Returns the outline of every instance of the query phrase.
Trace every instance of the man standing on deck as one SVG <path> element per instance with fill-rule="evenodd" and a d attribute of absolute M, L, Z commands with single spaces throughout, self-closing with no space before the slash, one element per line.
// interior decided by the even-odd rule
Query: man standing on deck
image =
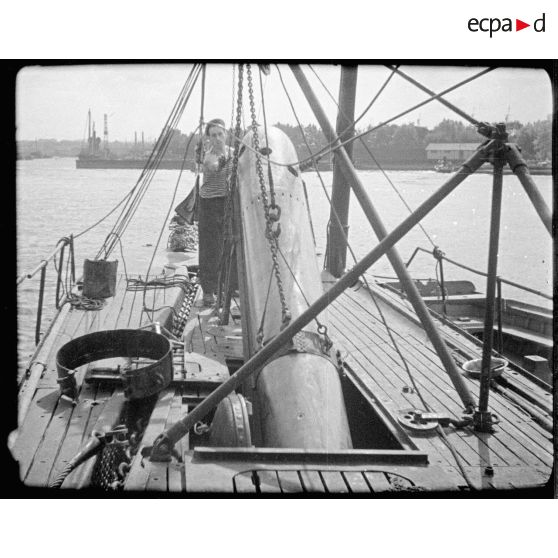
<path fill-rule="evenodd" d="M 228 192 L 227 182 L 231 171 L 231 158 L 229 148 L 226 144 L 226 135 L 225 124 L 222 119 L 213 119 L 206 124 L 205 133 L 209 146 L 203 158 L 203 182 L 199 192 L 199 259 L 200 281 L 203 292 L 203 300 L 204 306 L 211 306 L 215 301 L 223 240 L 225 203 Z"/>

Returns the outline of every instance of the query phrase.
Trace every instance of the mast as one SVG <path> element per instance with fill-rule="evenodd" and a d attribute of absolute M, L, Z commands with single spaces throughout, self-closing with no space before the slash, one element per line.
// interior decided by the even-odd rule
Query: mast
<path fill-rule="evenodd" d="M 338 162 L 338 157 L 336 153 L 334 160 L 332 192 L 332 205 L 330 215 L 330 225 L 327 242 L 326 255 L 326 269 L 335 277 L 340 277 L 346 268 L 346 261 L 348 230 L 348 220 L 350 196 L 350 187 L 342 172 Z M 341 71 L 339 91 L 339 103 L 336 130 L 338 137 L 343 141 L 351 137 L 354 133 L 354 115 L 358 66 L 342 66 Z M 349 159 L 353 162 L 353 143 L 348 143 L 345 148 Z"/>
<path fill-rule="evenodd" d="M 391 247 L 386 254 L 426 332 L 452 382 L 459 394 L 466 410 L 472 410 L 475 405 L 474 401 L 450 353 L 446 344 L 438 332 L 429 311 L 421 297 L 415 284 L 408 272 L 396 249 Z M 336 156 L 345 177 L 354 191 L 361 206 L 377 237 L 381 241 L 388 235 L 387 231 L 379 215 L 371 201 L 351 162 L 348 158 L 344 146 L 336 150 Z M 340 143 L 332 126 L 300 67 L 296 65 L 290 65 L 291 69 L 328 141 L 336 144 Z M 463 166 L 459 175 L 464 177 Z M 478 167 L 470 169 L 473 173 Z"/>
<path fill-rule="evenodd" d="M 108 152 L 108 119 L 107 114 L 104 114 L 104 129 L 103 133 L 104 147 L 105 152 Z"/>
<path fill-rule="evenodd" d="M 88 135 L 87 139 L 88 151 L 90 155 L 93 151 L 92 139 L 91 134 L 91 111 L 89 107 L 88 112 L 87 123 L 88 131 Z"/>

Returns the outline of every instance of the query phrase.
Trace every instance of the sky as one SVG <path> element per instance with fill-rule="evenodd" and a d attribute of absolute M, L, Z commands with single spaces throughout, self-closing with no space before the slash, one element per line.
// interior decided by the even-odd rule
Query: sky
<path fill-rule="evenodd" d="M 133 141 L 134 132 L 144 132 L 147 141 L 158 137 L 191 68 L 191 64 L 97 64 L 58 66 L 27 66 L 21 69 L 16 78 L 16 136 L 18 140 L 30 140 L 46 138 L 80 140 L 85 139 L 87 113 L 90 108 L 98 134 L 102 135 L 103 114 L 108 114 L 109 140 Z M 497 68 L 444 97 L 478 120 L 495 122 L 507 119 L 528 122 L 546 118 L 552 112 L 552 92 L 549 78 L 542 69 Z M 386 88 L 359 124 L 359 128 L 385 121 L 425 99 L 429 96 L 399 76 L 393 76 Z M 206 76 L 205 119 L 220 117 L 231 122 L 233 71 L 232 64 L 208 63 Z M 400 66 L 402 70 L 435 92 L 439 92 L 477 73 L 484 66 Z M 340 69 L 338 65 L 316 64 L 311 67 L 303 63 L 302 68 L 312 85 L 331 121 L 335 123 L 336 107 L 330 96 L 338 97 Z M 272 64 L 271 75 L 262 77 L 267 121 L 296 124 L 293 113 L 279 78 L 279 70 Z M 392 71 L 382 65 L 360 65 L 358 73 L 356 116 L 364 110 Z M 439 103 L 434 101 L 393 122 L 399 124 L 411 122 L 432 128 L 444 118 L 463 119 Z M 279 64 L 280 71 L 299 118 L 303 124 L 317 123 L 288 66 Z M 183 132 L 192 132 L 200 119 L 201 87 L 199 79 L 179 126 Z M 254 85 L 257 107 L 261 110 L 259 74 L 254 71 Z M 249 119 L 248 103 L 245 99 L 245 119 Z"/>

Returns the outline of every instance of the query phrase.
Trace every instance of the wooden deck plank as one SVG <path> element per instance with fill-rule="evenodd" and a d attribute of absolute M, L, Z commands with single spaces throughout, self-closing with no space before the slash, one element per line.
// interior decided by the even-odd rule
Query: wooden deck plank
<path fill-rule="evenodd" d="M 448 435 L 455 446 L 455 449 L 459 456 L 468 464 L 475 464 L 478 460 L 478 454 L 473 449 L 470 444 L 462 443 L 461 439 L 454 439 L 455 432 L 450 432 Z M 449 409 L 441 407 L 430 393 L 426 394 L 422 389 L 421 392 L 430 408 L 443 413 L 444 411 L 451 415 L 460 417 L 460 409 L 456 407 Z M 444 443 L 435 432 L 427 438 L 434 445 L 439 455 L 445 455 L 449 463 L 453 463 L 454 459 Z M 410 387 L 406 377 L 403 377 L 396 391 L 401 392 L 405 387 Z M 418 446 L 422 446 L 422 437 L 419 435 L 414 435 L 408 432 Z M 418 405 L 412 406 L 406 408 L 414 408 L 423 409 L 423 405 L 421 401 Z M 373 350 L 367 349 L 364 354 L 374 355 Z M 404 410 L 406 406 L 400 405 L 399 410 Z M 420 386 L 419 380 L 415 376 L 415 382 Z M 391 371 L 395 375 L 398 370 L 395 368 Z M 393 392 L 388 396 L 394 397 Z M 369 356 L 370 359 L 374 359 L 374 356 Z M 402 370 L 400 374 L 405 374 Z"/>
<path fill-rule="evenodd" d="M 391 486 L 384 472 L 364 472 L 364 475 L 374 493 L 384 493 L 391 490 Z"/>
<path fill-rule="evenodd" d="M 99 310 L 93 311 L 83 311 L 86 317 L 87 328 L 83 333 L 90 333 L 107 329 L 111 329 L 110 325 L 106 325 L 107 318 L 114 312 L 115 312 L 123 295 L 126 285 L 125 277 L 121 274 L 117 279 L 114 296 L 104 299 L 104 305 Z"/>
<path fill-rule="evenodd" d="M 25 478 L 25 484 L 31 486 L 47 486 L 50 473 L 64 437 L 73 408 L 69 402 L 60 399 L 56 408 L 52 415 L 41 441 L 36 450 L 31 466 Z"/>
<path fill-rule="evenodd" d="M 242 493 L 255 494 L 257 491 L 252 479 L 252 475 L 251 471 L 246 473 L 241 473 L 234 476 L 234 484 L 236 493 Z"/>
<path fill-rule="evenodd" d="M 449 345 L 470 354 L 480 356 L 481 347 L 470 340 L 465 338 L 444 324 L 438 322 L 438 328 Z M 409 330 L 409 335 L 414 337 L 418 342 L 417 349 L 424 353 L 427 349 L 430 352 L 429 357 L 437 362 L 437 357 L 423 330 L 417 325 L 414 330 Z M 544 441 L 540 446 L 548 449 L 548 438 L 543 430 L 535 424 L 525 424 L 524 428 L 520 428 L 528 440 L 533 440 Z M 523 378 L 522 380 L 530 391 L 537 390 L 540 395 L 545 395 L 548 399 L 552 395 L 547 392 Z M 515 407 L 507 406 L 505 399 L 496 397 L 493 401 L 504 401 L 504 407 L 499 409 L 506 416 L 505 409 L 514 412 Z M 475 379 L 464 376 L 466 382 L 475 390 Z M 400 300 L 396 298 L 396 303 L 402 304 Z M 521 423 L 516 422 L 516 426 Z M 348 305 L 352 304 L 349 300 Z M 447 382 L 447 375 L 445 379 Z"/>
<path fill-rule="evenodd" d="M 499 415 L 501 422 L 498 427 L 496 439 L 500 438 L 503 443 L 507 446 L 513 445 L 515 449 L 514 453 L 527 459 L 536 458 L 530 464 L 537 464 L 539 460 L 549 464 L 552 456 L 549 450 L 551 446 L 550 441 L 544 438 L 540 428 L 536 428 L 531 423 L 531 432 L 526 432 L 517 425 L 523 426 L 526 422 L 524 412 L 512 402 L 504 402 L 504 396 L 492 390 L 490 399 L 492 411 Z M 452 388 L 449 379 L 440 366 L 433 366 L 429 369 L 435 374 L 436 378 L 430 378 L 434 385 L 444 384 L 448 390 Z M 479 381 L 468 377 L 465 382 L 468 382 L 472 392 L 478 392 Z M 419 346 L 412 357 L 421 354 L 426 357 Z M 539 449 L 533 451 L 533 439 L 539 443 Z M 519 466 L 524 463 L 512 463 Z M 526 450 L 529 455 L 525 455 Z"/>
<path fill-rule="evenodd" d="M 80 334 L 79 332 L 84 329 L 85 315 L 84 311 L 73 308 L 68 313 L 60 330 L 46 358 L 46 364 L 44 373 L 38 385 L 41 388 L 54 388 L 58 389 L 59 385 L 57 382 L 58 375 L 56 363 L 56 356 L 59 349 L 66 343 Z"/>
<path fill-rule="evenodd" d="M 83 442 L 84 432 L 88 423 L 91 411 L 100 405 L 90 405 L 95 400 L 96 390 L 95 386 L 84 384 L 80 392 L 80 398 L 69 419 L 68 426 L 59 451 L 51 470 L 48 482 L 55 480 L 65 467 L 70 460 L 77 454 L 81 447 Z"/>
<path fill-rule="evenodd" d="M 100 330 L 103 317 L 109 312 L 122 292 L 117 290 L 115 297 L 107 299 L 105 304 L 101 309 L 88 311 L 73 307 L 70 310 L 47 358 L 47 364 L 43 378 L 40 383 L 40 387 L 58 387 L 57 378 L 56 355 L 61 346 L 73 339 L 82 335 Z M 79 385 L 83 373 L 75 377 Z"/>
<path fill-rule="evenodd" d="M 501 421 L 497 427 L 498 431 L 492 440 L 499 440 L 521 460 L 518 464 L 516 460 L 508 464 L 517 466 L 525 464 L 537 465 L 542 462 L 549 466 L 552 462 L 551 441 L 544 438 L 540 429 L 535 427 L 534 421 L 526 420 L 525 413 L 512 402 L 503 403 L 503 396 L 491 390 L 490 401 L 490 409 L 498 415 Z M 442 370 L 435 368 L 435 372 L 439 383 L 444 383 L 449 387 L 449 380 Z M 469 380 L 473 387 L 472 392 L 478 392 L 479 384 L 478 380 Z M 530 423 L 530 431 L 525 432 L 527 423 Z"/>
<path fill-rule="evenodd" d="M 304 488 L 306 492 L 325 493 L 325 488 L 318 471 L 310 470 L 300 470 L 300 477 Z"/>
<path fill-rule="evenodd" d="M 95 405 L 92 406 L 89 416 L 87 424 L 84 429 L 82 438 L 81 445 L 85 444 L 89 438 L 99 418 L 104 410 L 106 404 L 112 394 L 112 388 L 100 386 L 96 389 L 95 398 Z M 96 460 L 95 458 L 91 458 L 70 473 L 64 482 L 63 489 L 77 489 L 86 486 L 91 476 Z"/>
<path fill-rule="evenodd" d="M 349 354 L 345 359 L 375 396 L 380 398 L 388 406 L 392 401 L 400 409 L 420 407 L 420 400 L 416 394 L 402 393 L 401 387 L 397 388 L 391 381 L 378 371 L 378 373 L 371 373 L 370 370 L 377 370 L 377 363 L 367 359 L 366 355 L 359 351 L 352 350 L 352 338 L 349 331 L 338 329 L 340 322 L 331 320 L 331 336 L 334 340 L 338 335 L 349 349 Z M 446 464 L 450 465 L 454 463 L 453 457 L 443 442 L 436 437 L 412 437 L 418 448 L 435 455 L 439 464 Z"/>
<path fill-rule="evenodd" d="M 344 471 L 342 474 L 350 489 L 351 493 L 365 493 L 370 494 L 371 490 L 364 477 L 362 472 L 358 471 Z"/>
<path fill-rule="evenodd" d="M 418 373 L 415 379 L 420 388 L 422 393 L 428 392 L 433 398 L 429 403 L 435 411 L 444 408 L 455 416 L 460 416 L 461 407 L 455 398 L 454 387 L 447 382 L 444 388 L 440 386 L 442 380 L 433 374 L 435 369 L 438 373 L 438 365 L 425 365 L 417 357 L 417 351 L 407 346 L 402 346 L 402 353 L 408 363 L 412 364 Z M 517 455 L 511 451 L 507 444 L 502 442 L 498 436 L 484 436 L 467 428 L 462 430 L 449 430 L 448 437 L 454 444 L 458 437 L 462 438 L 477 456 L 482 466 L 492 464 L 493 459 L 497 459 L 500 465 L 522 465 L 525 456 Z M 439 373 L 446 375 L 440 367 Z M 470 464 L 476 464 L 473 459 Z M 496 455 L 491 457 L 492 452 Z M 500 436 L 504 437 L 500 431 Z"/>
<path fill-rule="evenodd" d="M 98 330 L 109 330 L 116 329 L 116 325 L 124 304 L 124 300 L 127 293 L 126 289 L 127 285 L 125 275 L 120 275 L 115 292 L 115 296 L 110 300 L 110 304 L 106 311 L 107 312 L 100 311 L 102 312 L 99 316 L 99 321 L 97 325 Z"/>
<path fill-rule="evenodd" d="M 443 375 L 448 390 L 452 392 L 453 388 L 450 384 L 444 371 L 438 363 L 429 361 L 426 365 L 416 357 L 418 344 L 412 347 L 404 338 L 400 338 L 398 344 L 408 363 L 412 362 L 414 370 L 421 372 L 415 376 L 415 380 L 419 385 L 424 384 L 421 392 L 430 405 L 436 406 L 441 400 L 451 413 L 460 413 L 460 404 L 446 392 L 438 387 L 437 383 L 432 380 L 432 368 Z M 502 459 L 508 464 L 520 465 L 524 463 L 517 459 L 531 459 L 522 452 L 511 452 L 505 443 L 501 443 L 497 437 L 492 437 L 489 443 L 492 451 L 498 451 L 498 459 Z M 344 318 L 349 319 L 353 325 L 352 329 L 358 335 L 362 328 L 366 326 L 363 320 L 360 324 L 353 323 L 354 317 Z M 380 349 L 386 352 L 390 352 L 389 345 L 382 345 L 373 351 L 377 356 Z M 393 367 L 393 371 L 400 375 L 402 369 L 400 365 Z M 469 447 L 480 456 L 473 443 L 468 443 Z M 487 444 L 487 441 L 479 438 L 477 444 Z M 474 463 L 476 459 L 472 457 L 467 459 L 470 464 Z M 373 350 L 369 346 L 366 350 Z M 464 446 L 462 451 L 467 452 Z M 538 463 L 537 459 L 533 464 Z M 427 365 L 429 369 L 425 370 Z"/>
<path fill-rule="evenodd" d="M 145 490 L 149 479 L 152 464 L 148 459 L 144 459 L 142 464 L 141 448 L 152 445 L 156 437 L 163 432 L 168 417 L 175 392 L 174 388 L 170 388 L 161 392 L 156 403 L 149 422 L 144 433 L 140 449 L 132 461 L 131 469 L 125 483 L 126 490 Z M 153 469 L 157 475 L 161 473 L 156 469 Z"/>
<path fill-rule="evenodd" d="M 502 394 L 497 394 L 496 392 L 491 392 L 491 396 L 494 393 L 494 400 L 498 403 L 506 402 L 506 409 L 511 415 L 520 416 L 524 414 L 524 411 L 519 408 L 516 404 L 509 404 L 509 403 Z M 428 341 L 422 341 L 418 346 L 418 351 L 428 359 L 436 358 L 434 351 L 431 345 Z M 470 389 L 478 391 L 480 381 L 465 374 L 463 376 Z M 551 395 L 550 393 L 546 392 L 537 386 L 531 384 L 532 387 L 537 388 L 537 392 L 531 390 L 534 396 Z M 531 429 L 530 435 L 536 434 L 540 432 L 540 427 Z M 478 354 L 478 347 L 477 350 L 474 354 Z M 541 408 L 541 412 L 544 413 L 544 412 Z"/>
<path fill-rule="evenodd" d="M 382 401 L 383 405 L 394 414 L 399 409 L 417 408 L 419 405 L 410 403 L 411 394 L 405 394 L 395 390 L 389 386 L 386 387 L 381 374 L 370 374 L 370 364 L 362 354 L 352 355 L 346 359 L 349 365 L 373 394 Z M 452 464 L 454 461 L 453 457 L 443 442 L 435 436 L 416 436 L 410 435 L 414 443 L 421 450 L 429 453 L 431 461 L 434 460 L 439 464 Z M 416 394 L 412 396 L 416 398 Z"/>
<path fill-rule="evenodd" d="M 168 490 L 172 492 L 180 492 L 184 490 L 183 475 L 183 466 L 174 460 L 168 464 L 168 471 L 167 475 L 168 483 Z M 179 389 L 174 395 L 165 429 L 167 429 L 178 421 L 186 411 L 186 409 L 183 410 L 182 398 L 182 394 Z M 187 441 L 182 438 L 176 445 L 175 447 L 178 453 L 182 456 L 184 451 L 187 449 Z"/>
<path fill-rule="evenodd" d="M 506 432 L 524 446 L 527 450 L 536 454 L 540 454 L 541 450 L 550 457 L 552 456 L 551 447 L 551 435 L 545 431 L 529 418 L 527 419 L 528 413 L 520 408 L 515 402 L 507 400 L 504 394 L 500 394 L 493 390 L 490 396 L 490 408 L 503 419 L 499 427 Z M 479 392 L 479 380 L 466 377 L 466 381 L 473 392 Z M 446 383 L 448 382 L 447 377 L 440 379 Z"/>
<path fill-rule="evenodd" d="M 148 478 L 145 485 L 145 490 L 150 491 L 166 492 L 168 489 L 168 463 L 150 462 L 150 470 Z"/>
<path fill-rule="evenodd" d="M 482 465 L 495 464 L 490 462 L 496 459 L 500 465 L 522 465 L 528 457 L 521 452 L 512 452 L 509 446 L 507 438 L 503 431 L 499 434 L 504 439 L 503 443 L 498 436 L 487 437 L 478 435 L 478 433 L 467 430 L 448 431 L 448 436 L 451 442 L 457 445 L 457 449 L 470 465 L 477 463 Z M 454 392 L 453 386 L 448 383 L 446 389 L 441 389 L 431 374 L 433 367 L 426 369 L 415 357 L 412 350 L 404 346 L 400 346 L 402 352 L 408 363 L 413 368 L 416 382 L 429 405 L 433 409 L 440 412 L 446 411 L 451 415 L 459 417 L 461 413 L 461 405 L 453 398 Z M 399 375 L 404 374 L 400 368 L 394 368 L 394 372 Z M 466 445 L 461 445 L 458 437 L 465 441 Z M 446 374 L 440 369 L 441 374 Z"/>
<path fill-rule="evenodd" d="M 321 473 L 323 481 L 325 485 L 327 492 L 334 493 L 348 493 L 349 491 L 344 479 L 340 472 L 336 471 L 322 471 Z"/>
<path fill-rule="evenodd" d="M 279 483 L 277 472 L 273 470 L 261 470 L 257 472 L 259 480 L 259 491 L 262 493 L 281 493 L 281 489 Z"/>
<path fill-rule="evenodd" d="M 118 327 L 125 328 L 136 328 L 141 326 L 143 321 L 143 292 L 139 291 L 133 291 L 133 296 L 131 292 L 127 292 L 127 298 L 124 300 L 126 305 L 121 314 L 118 323 Z"/>
<path fill-rule="evenodd" d="M 59 396 L 57 389 L 47 388 L 38 388 L 30 405 L 25 420 L 19 429 L 18 434 L 13 450 L 13 454 L 20 467 L 20 480 L 24 480 L 32 463 L 34 455 L 39 447 L 45 431 L 51 419 L 58 402 Z"/>
<path fill-rule="evenodd" d="M 278 473 L 278 477 L 282 493 L 299 493 L 304 491 L 297 471 L 293 470 L 287 470 L 281 471 L 281 469 Z"/>
<path fill-rule="evenodd" d="M 215 341 L 214 336 L 207 332 L 207 329 L 216 324 L 215 317 L 211 308 L 197 307 L 193 308 L 184 330 L 183 337 L 187 353 L 191 352 L 200 354 L 224 364 L 225 362 L 225 356 Z"/>
<path fill-rule="evenodd" d="M 383 360 L 388 363 L 395 362 L 396 366 L 391 367 L 390 377 L 395 381 L 395 376 L 399 377 L 404 384 L 397 386 L 396 391 L 400 391 L 405 384 L 410 384 L 402 367 L 401 361 L 397 362 L 394 356 L 395 352 L 394 350 L 390 360 L 385 361 L 386 357 L 382 354 L 389 350 L 389 345 L 385 344 L 379 347 L 370 346 L 366 348 L 362 347 L 361 352 L 365 353 L 370 352 L 376 355 L 369 358 L 369 361 L 374 362 L 376 359 Z M 457 438 L 451 433 L 451 440 L 457 447 L 455 448 L 467 464 L 473 464 L 478 462 L 478 452 L 473 441 L 469 443 L 462 444 L 457 433 Z M 461 406 L 458 402 L 450 397 L 447 399 L 448 393 L 444 393 L 446 408 L 451 414 L 460 416 Z M 431 392 L 431 389 L 421 390 L 422 394 L 432 408 L 438 408 L 439 402 Z M 500 453 L 506 454 L 508 459 L 513 463 L 517 462 L 515 456 L 504 446 L 495 440 L 492 445 L 499 445 Z M 355 331 L 356 336 L 361 334 L 359 333 L 366 324 L 361 324 L 356 328 L 354 322 L 351 331 Z M 412 367 L 414 371 L 415 380 L 420 387 L 422 376 L 417 373 L 416 367 Z M 405 349 L 404 339 L 399 342 L 400 348 L 403 352 Z M 442 392 L 438 390 L 437 386 L 434 386 L 435 395 L 440 395 Z M 448 390 L 453 394 L 453 386 Z M 378 371 L 383 374 L 383 370 L 379 367 Z M 422 408 L 422 403 L 417 407 Z M 499 454 L 498 458 L 503 459 Z M 441 372 L 445 375 L 445 371 Z"/>
<path fill-rule="evenodd" d="M 517 446 L 517 442 L 516 438 L 524 442 L 526 446 L 532 445 L 531 440 L 533 436 L 525 436 L 510 428 L 510 418 L 506 415 L 510 410 L 509 406 L 504 405 L 500 396 L 495 394 L 493 401 L 498 408 L 499 414 L 507 419 L 503 421 L 499 427 L 501 431 L 500 436 L 506 438 L 503 445 L 508 449 L 506 444 L 508 434 L 511 438 L 510 445 L 515 445 L 515 452 L 509 452 L 508 456 L 514 464 L 518 462 L 509 456 L 514 453 L 526 459 L 532 459 L 531 451 L 527 454 Z M 415 335 L 414 340 L 419 342 L 414 344 L 413 351 L 413 356 L 417 356 L 419 353 L 427 356 L 428 366 L 432 366 L 431 371 L 435 372 L 437 377 L 436 381 L 442 380 L 451 392 L 453 388 L 445 372 L 440 365 L 438 358 L 433 349 L 425 339 L 420 339 Z M 535 460 L 530 463 L 536 464 L 541 457 L 540 451 L 534 451 Z M 538 440 L 543 440 L 541 429 L 536 430 Z M 550 456 L 546 457 L 542 456 L 544 462 L 549 463 Z M 466 378 L 466 382 L 473 383 L 473 388 L 475 380 Z M 494 438 L 493 445 L 498 445 L 498 438 Z M 506 453 L 501 444 L 500 449 L 500 453 Z M 426 377 L 431 380 L 431 374 L 427 374 Z M 478 351 L 478 347 L 472 347 L 473 350 Z M 546 447 L 548 452 L 548 441 L 546 441 Z M 533 424 L 530 428 L 534 428 Z M 535 434 L 534 430 L 531 434 Z"/>

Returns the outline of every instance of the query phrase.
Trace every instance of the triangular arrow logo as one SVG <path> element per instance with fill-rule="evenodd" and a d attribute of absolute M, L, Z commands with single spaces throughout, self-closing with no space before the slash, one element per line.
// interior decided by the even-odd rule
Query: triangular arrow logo
<path fill-rule="evenodd" d="M 519 31 L 526 28 L 530 26 L 531 25 L 522 21 L 523 20 L 516 19 L 516 31 Z"/>

